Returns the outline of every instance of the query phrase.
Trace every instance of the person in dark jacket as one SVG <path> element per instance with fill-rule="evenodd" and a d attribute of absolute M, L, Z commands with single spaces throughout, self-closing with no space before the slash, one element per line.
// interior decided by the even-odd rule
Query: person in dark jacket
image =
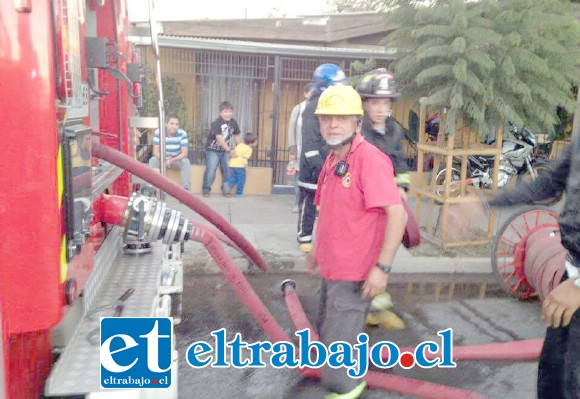
<path fill-rule="evenodd" d="M 395 172 L 395 182 L 402 197 L 406 199 L 406 193 L 409 189 L 410 179 L 403 146 L 404 135 L 402 126 L 391 116 L 393 102 L 397 100 L 400 96 L 394 77 L 384 68 L 379 68 L 364 74 L 356 88 L 362 99 L 364 111 L 361 133 L 367 141 L 376 147 L 391 159 Z M 367 325 L 379 325 L 389 328 L 404 328 L 404 322 L 393 312 L 389 309 L 393 306 L 389 292 L 384 292 L 373 299 L 367 321 Z"/>
<path fill-rule="evenodd" d="M 357 86 L 357 90 L 361 96 L 365 113 L 363 120 L 362 133 L 365 138 L 390 158 L 395 168 L 396 182 L 403 197 L 406 197 L 406 192 L 409 188 L 410 180 L 403 145 L 404 135 L 402 126 L 391 116 L 393 102 L 401 96 L 397 88 L 394 76 L 384 68 L 379 68 L 365 74 Z"/>
<path fill-rule="evenodd" d="M 542 316 L 548 327 L 539 363 L 537 389 L 539 399 L 558 398 L 571 399 L 580 397 L 580 245 L 580 137 L 577 132 L 572 142 L 561 157 L 552 164 L 547 171 L 534 180 L 521 182 L 513 190 L 505 192 L 491 199 L 489 205 L 502 207 L 523 204 L 533 204 L 556 196 L 562 193 L 566 194 L 564 207 L 560 215 L 560 228 L 562 245 L 569 251 L 566 262 L 567 273 L 565 280 L 552 290 L 542 305 Z M 466 206 L 465 214 L 474 211 Z"/>
<path fill-rule="evenodd" d="M 301 151 L 298 184 L 300 191 L 298 230 L 297 238 L 301 251 L 307 253 L 312 250 L 312 235 L 316 214 L 314 199 L 317 187 L 318 178 L 329 150 L 320 132 L 319 122 L 315 114 L 319 98 L 322 92 L 331 85 L 344 82 L 347 78 L 341 68 L 333 64 L 321 64 L 313 73 L 313 92 L 302 115 L 302 147 Z"/>

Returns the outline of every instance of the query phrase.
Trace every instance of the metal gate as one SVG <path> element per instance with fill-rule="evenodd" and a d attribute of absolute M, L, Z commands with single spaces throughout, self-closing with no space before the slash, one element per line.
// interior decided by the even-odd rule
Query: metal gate
<path fill-rule="evenodd" d="M 278 63 L 274 62 L 279 71 L 274 78 L 275 84 L 278 88 L 278 96 L 274 96 L 274 103 L 273 132 L 272 147 L 274 150 L 274 185 L 287 185 L 291 184 L 285 173 L 288 160 L 288 124 L 290 115 L 294 106 L 303 101 L 303 89 L 306 84 L 312 81 L 312 76 L 315 69 L 322 63 L 334 63 L 345 69 L 345 61 L 337 59 L 330 59 L 286 57 L 280 57 Z"/>
<path fill-rule="evenodd" d="M 204 164 L 206 139 L 211 123 L 219 114 L 219 102 L 226 100 L 232 103 L 234 108 L 234 117 L 239 123 L 242 134 L 250 131 L 258 133 L 259 139 L 258 144 L 250 161 L 250 166 L 269 167 L 273 169 L 273 185 L 291 185 L 291 180 L 285 175 L 288 158 L 288 123 L 293 107 L 303 100 L 303 86 L 312 80 L 312 75 L 317 66 L 323 63 L 333 63 L 340 66 L 348 75 L 352 74 L 352 66 L 355 60 L 335 58 L 285 57 L 278 55 L 265 55 L 204 50 L 178 49 L 164 49 L 167 53 L 165 71 L 186 85 L 193 98 L 191 105 L 194 116 L 194 132 L 195 138 L 190 149 L 190 160 L 195 164 Z"/>
<path fill-rule="evenodd" d="M 307 83 L 312 81 L 312 76 L 315 69 L 320 65 L 324 63 L 332 63 L 340 66 L 349 77 L 355 73 L 353 68 L 354 60 L 323 58 L 280 57 L 279 63 L 274 66 L 279 68 L 279 81 L 275 83 L 279 89 L 278 101 L 276 104 L 276 96 L 274 106 L 274 122 L 273 131 L 276 135 L 276 140 L 271 140 L 275 149 L 276 166 L 274 170 L 274 184 L 280 185 L 284 185 L 286 180 L 285 171 L 285 167 L 288 160 L 288 152 L 287 148 L 288 136 L 288 120 L 294 106 L 304 100 L 303 95 L 303 88 Z M 386 67 L 389 62 L 377 60 L 376 67 Z"/>
<path fill-rule="evenodd" d="M 234 105 L 234 118 L 239 122 L 242 135 L 246 132 L 255 131 L 258 125 L 258 101 L 260 89 L 267 78 L 268 72 L 268 56 L 227 53 L 207 52 L 196 52 L 195 60 L 198 89 L 197 98 L 199 102 L 198 108 L 199 112 L 198 124 L 199 132 L 209 128 L 212 122 L 219 114 L 218 105 L 225 99 Z"/>

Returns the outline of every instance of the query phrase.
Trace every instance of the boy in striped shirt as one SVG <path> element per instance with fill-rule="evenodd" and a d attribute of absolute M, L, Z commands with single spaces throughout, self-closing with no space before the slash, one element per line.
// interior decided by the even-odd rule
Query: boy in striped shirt
<path fill-rule="evenodd" d="M 191 187 L 191 165 L 188 156 L 188 140 L 187 133 L 183 130 L 179 128 L 179 117 L 174 113 L 170 113 L 166 119 L 166 135 L 165 142 L 166 168 L 177 169 L 181 170 L 181 182 L 184 189 L 190 191 Z M 160 168 L 160 157 L 159 130 L 157 129 L 154 134 L 153 145 L 153 156 L 149 161 L 149 166 L 156 169 Z"/>

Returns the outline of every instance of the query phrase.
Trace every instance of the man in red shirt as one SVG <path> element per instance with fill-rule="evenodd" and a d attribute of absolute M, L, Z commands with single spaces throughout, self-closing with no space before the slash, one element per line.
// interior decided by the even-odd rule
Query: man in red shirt
<path fill-rule="evenodd" d="M 360 95 L 350 86 L 339 85 L 330 87 L 322 93 L 315 114 L 319 117 L 321 134 L 331 150 L 323 166 L 315 199 L 319 212 L 313 254 L 307 256 L 307 263 L 311 270 L 319 272 L 323 279 L 322 284 L 319 329 L 321 339 L 327 346 L 340 340 L 356 345 L 358 334 L 363 332 L 366 318 L 372 298 L 385 291 L 392 262 L 403 236 L 407 220 L 407 216 L 395 182 L 393 166 L 389 158 L 368 142 L 360 134 L 363 111 Z M 364 381 L 347 376 L 345 368 L 333 369 L 326 366 L 322 382 L 332 393 L 326 397 L 336 399 L 358 398 L 366 386 Z"/>

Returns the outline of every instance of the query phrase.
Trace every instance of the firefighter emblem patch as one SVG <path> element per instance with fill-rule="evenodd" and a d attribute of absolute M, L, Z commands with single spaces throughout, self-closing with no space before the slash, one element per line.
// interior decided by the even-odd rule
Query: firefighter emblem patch
<path fill-rule="evenodd" d="M 342 179 L 342 185 L 346 188 L 350 188 L 352 184 L 352 177 L 351 173 L 347 173 Z"/>

